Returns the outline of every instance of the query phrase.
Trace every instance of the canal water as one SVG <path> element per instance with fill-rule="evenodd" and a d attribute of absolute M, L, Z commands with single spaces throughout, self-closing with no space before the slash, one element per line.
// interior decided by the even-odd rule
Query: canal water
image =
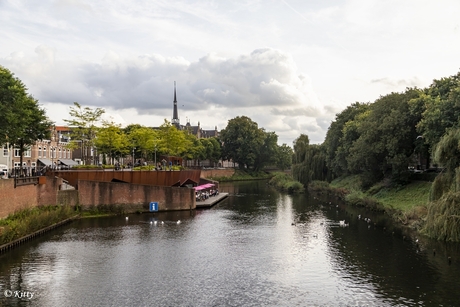
<path fill-rule="evenodd" d="M 137 214 L 126 216 L 83 219 L 57 229 L 0 256 L 0 306 L 248 306 L 460 306 L 460 273 L 459 244 L 443 244 L 431 241 L 394 227 L 386 216 L 347 207 L 328 198 L 309 195 L 289 195 L 278 192 L 262 181 L 220 185 L 221 191 L 230 192 L 229 197 L 210 209 L 193 211 Z"/>

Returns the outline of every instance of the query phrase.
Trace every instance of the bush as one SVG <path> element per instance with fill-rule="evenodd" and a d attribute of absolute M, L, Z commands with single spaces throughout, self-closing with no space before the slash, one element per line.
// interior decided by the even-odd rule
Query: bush
<path fill-rule="evenodd" d="M 283 191 L 286 191 L 290 193 L 300 193 L 305 191 L 303 184 L 295 180 L 289 175 L 285 173 L 275 173 L 273 177 L 270 179 L 269 184 Z"/>
<path fill-rule="evenodd" d="M 460 202 L 460 192 L 447 192 L 442 198 L 435 202 L 431 203 L 428 207 L 426 222 L 422 231 L 428 236 L 438 240 L 447 241 L 460 242 L 460 206 L 458 205 Z"/>

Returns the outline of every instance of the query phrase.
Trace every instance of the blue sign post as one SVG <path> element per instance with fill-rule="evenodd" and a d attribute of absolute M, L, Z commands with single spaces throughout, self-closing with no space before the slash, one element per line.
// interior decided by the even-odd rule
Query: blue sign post
<path fill-rule="evenodd" d="M 158 202 L 150 202 L 150 204 L 149 208 L 150 212 L 157 212 L 158 210 Z"/>

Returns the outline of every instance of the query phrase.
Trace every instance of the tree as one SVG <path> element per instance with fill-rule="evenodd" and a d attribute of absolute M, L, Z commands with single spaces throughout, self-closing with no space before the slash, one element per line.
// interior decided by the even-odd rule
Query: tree
<path fill-rule="evenodd" d="M 276 161 L 276 165 L 279 169 L 284 170 L 288 169 L 291 167 L 292 163 L 293 149 L 285 144 L 280 145 L 277 150 Z"/>
<path fill-rule="evenodd" d="M 253 121 L 249 118 L 245 116 L 241 116 L 229 120 L 226 128 L 221 131 L 221 139 L 223 143 L 223 155 L 224 159 L 232 160 L 237 163 L 241 169 L 246 168 L 254 168 L 256 160 L 260 152 L 259 150 L 264 142 L 264 132 L 258 128 L 258 124 Z"/>
<path fill-rule="evenodd" d="M 327 180 L 328 170 L 326 166 L 326 151 L 323 145 L 310 145 L 308 136 L 302 133 L 294 142 L 294 148 L 292 172 L 294 178 L 305 186 L 306 186 L 313 180 Z"/>
<path fill-rule="evenodd" d="M 434 155 L 434 160 L 444 166 L 449 174 L 454 174 L 456 169 L 460 166 L 460 129 L 456 128 L 448 131 L 441 139 L 435 148 Z"/>
<path fill-rule="evenodd" d="M 369 106 L 369 111 L 358 117 L 359 121 L 356 127 L 356 131 L 359 136 L 353 143 L 350 149 L 347 158 L 348 167 L 351 173 L 364 175 L 364 185 L 371 185 L 376 182 L 387 176 L 391 176 L 394 181 L 399 182 L 406 182 L 408 179 L 408 166 L 414 152 L 417 133 L 415 127 L 420 117 L 412 112 L 409 103 L 413 99 L 417 98 L 419 94 L 419 90 L 415 89 L 408 89 L 402 93 L 392 93 L 381 97 Z"/>
<path fill-rule="evenodd" d="M 94 146 L 94 141 L 99 128 L 95 125 L 100 121 L 101 117 L 105 112 L 105 110 L 100 108 L 92 109 L 88 107 L 82 108 L 78 102 L 74 102 L 74 106 L 70 108 L 70 116 L 73 118 L 69 120 L 65 119 L 63 120 L 67 122 L 71 129 L 71 140 L 69 143 L 69 148 L 74 149 L 82 148 L 82 157 L 86 164 L 91 164 L 91 157 L 88 156 L 88 150 Z"/>
<path fill-rule="evenodd" d="M 103 121 L 103 127 L 99 130 L 94 143 L 99 153 L 106 155 L 110 158 L 110 164 L 114 164 L 114 160 L 122 157 L 129 154 L 129 142 L 127 137 L 124 133 L 120 126 L 113 122 Z"/>
<path fill-rule="evenodd" d="M 183 155 L 186 159 L 190 160 L 194 160 L 196 166 L 196 162 L 200 160 L 205 159 L 205 149 L 200 141 L 196 136 L 191 133 L 187 132 L 185 135 L 191 145 L 186 151 Z"/>
<path fill-rule="evenodd" d="M 254 164 L 254 170 L 258 171 L 262 169 L 266 166 L 271 164 L 275 165 L 277 156 L 278 144 L 277 146 L 278 137 L 275 132 L 266 132 L 262 127 L 263 137 L 263 142 L 259 149 L 259 153 L 256 158 Z"/>
<path fill-rule="evenodd" d="M 327 163 L 328 167 L 331 171 L 334 177 L 338 177 L 347 174 L 349 170 L 347 159 L 351 147 L 353 143 L 359 136 L 358 130 L 359 120 L 362 116 L 369 108 L 369 104 L 356 102 L 348 107 L 340 113 L 336 115 L 335 121 L 333 121 L 328 129 L 324 143 L 326 151 Z"/>
<path fill-rule="evenodd" d="M 460 127 L 459 119 L 460 117 L 460 72 L 458 74 L 447 78 L 443 78 L 439 80 L 434 80 L 432 85 L 421 94 L 419 99 L 413 101 L 412 104 L 413 109 L 417 108 L 418 112 L 422 112 L 421 118 L 417 125 L 417 132 L 422 135 L 425 142 L 429 146 L 432 151 L 441 138 L 450 128 L 456 128 Z"/>
<path fill-rule="evenodd" d="M 50 139 L 50 129 L 54 123 L 48 119 L 44 109 L 40 107 L 37 100 L 27 93 L 27 87 L 7 69 L 1 66 L 0 67 L 0 143 L 3 144 L 9 143 L 10 146 L 14 146 L 19 148 L 20 156 L 20 163 L 22 167 L 23 154 L 26 149 L 40 139 Z"/>
<path fill-rule="evenodd" d="M 143 126 L 137 126 L 130 129 L 129 137 L 131 146 L 135 147 L 137 152 L 141 154 L 144 159 L 148 159 L 150 155 L 151 156 L 158 150 L 159 144 L 159 132 L 151 128 Z"/>
<path fill-rule="evenodd" d="M 185 132 L 179 130 L 173 125 L 165 119 L 164 124 L 160 126 L 159 135 L 159 147 L 160 151 L 167 155 L 174 156 L 180 156 L 183 154 L 185 154 L 192 144 L 190 140 L 186 138 Z"/>
<path fill-rule="evenodd" d="M 215 164 L 216 163 L 221 159 L 222 149 L 222 147 L 220 142 L 217 138 L 213 137 L 209 138 L 209 140 L 211 143 L 213 147 L 212 154 L 208 157 L 211 162 Z"/>

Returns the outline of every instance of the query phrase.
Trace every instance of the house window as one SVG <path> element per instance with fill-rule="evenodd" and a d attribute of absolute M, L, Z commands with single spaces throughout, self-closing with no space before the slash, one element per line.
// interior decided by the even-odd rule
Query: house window
<path fill-rule="evenodd" d="M 46 158 L 47 156 L 47 147 L 45 147 L 47 146 L 43 147 L 43 158 Z"/>
<path fill-rule="evenodd" d="M 8 157 L 9 155 L 9 149 L 7 145 L 4 145 L 3 148 L 3 157 Z"/>
<path fill-rule="evenodd" d="M 42 148 L 40 145 L 38 148 L 38 158 L 41 158 L 42 152 Z"/>
<path fill-rule="evenodd" d="M 31 150 L 29 147 L 28 149 L 24 151 L 24 157 L 31 157 Z"/>
<path fill-rule="evenodd" d="M 20 157 L 20 149 L 18 148 L 14 148 L 14 157 Z"/>
<path fill-rule="evenodd" d="M 62 156 L 62 152 L 60 147 L 59 149 L 59 157 L 61 160 Z"/>

